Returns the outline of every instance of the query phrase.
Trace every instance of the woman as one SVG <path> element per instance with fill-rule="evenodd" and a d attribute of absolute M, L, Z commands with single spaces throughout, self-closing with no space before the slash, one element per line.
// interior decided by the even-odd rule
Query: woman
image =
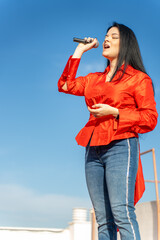
<path fill-rule="evenodd" d="M 85 163 L 86 179 L 89 192 L 95 212 L 98 225 L 98 230 L 99 240 L 117 239 L 117 227 L 119 230 L 122 240 L 140 240 L 139 228 L 134 210 L 134 205 L 142 195 L 144 190 L 144 186 L 143 175 L 139 156 L 138 134 L 148 132 L 154 129 L 156 125 L 158 115 L 156 109 L 151 78 L 146 74 L 136 38 L 132 30 L 122 24 L 114 23 L 107 31 L 103 45 L 103 56 L 108 59 L 108 65 L 104 72 L 91 73 L 84 77 L 80 77 L 76 78 L 76 74 L 81 57 L 83 53 L 93 48 L 97 42 L 97 39 L 86 38 L 87 42 L 93 41 L 87 44 L 80 43 L 77 47 L 73 55 L 69 59 L 63 73 L 58 82 L 58 87 L 60 92 L 81 96 L 85 96 L 86 103 L 90 114 L 89 121 L 79 133 L 76 138 L 78 144 L 86 147 Z"/>

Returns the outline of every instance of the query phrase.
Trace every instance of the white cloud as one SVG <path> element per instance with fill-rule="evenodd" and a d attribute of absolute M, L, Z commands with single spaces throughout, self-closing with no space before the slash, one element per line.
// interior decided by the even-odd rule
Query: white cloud
<path fill-rule="evenodd" d="M 39 194 L 29 189 L 16 185 L 0 185 L 0 226 L 8 226 L 15 227 L 13 226 L 22 227 L 50 227 L 55 228 L 67 227 L 68 223 L 72 221 L 72 209 L 75 207 L 80 207 L 91 208 L 91 206 L 89 198 L 87 199 L 72 197 L 63 195 L 45 194 Z"/>

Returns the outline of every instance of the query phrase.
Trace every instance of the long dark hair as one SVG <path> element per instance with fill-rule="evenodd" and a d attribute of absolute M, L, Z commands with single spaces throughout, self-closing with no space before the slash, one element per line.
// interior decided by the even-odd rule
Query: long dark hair
<path fill-rule="evenodd" d="M 108 28 L 107 31 L 108 32 L 110 28 L 115 27 L 117 27 L 119 31 L 120 35 L 120 50 L 118 58 L 117 66 L 114 74 L 113 75 L 111 81 L 121 67 L 124 61 L 124 68 L 122 74 L 120 78 L 122 78 L 125 72 L 127 65 L 131 65 L 133 68 L 141 71 L 145 73 L 146 73 L 145 67 L 144 67 L 140 51 L 138 43 L 135 35 L 133 31 L 125 25 L 114 22 L 113 25 Z M 110 64 L 109 59 L 107 62 L 107 66 Z"/>

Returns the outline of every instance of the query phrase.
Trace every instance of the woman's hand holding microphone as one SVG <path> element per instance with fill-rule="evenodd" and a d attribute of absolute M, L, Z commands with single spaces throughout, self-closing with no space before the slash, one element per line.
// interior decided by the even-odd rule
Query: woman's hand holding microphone
<path fill-rule="evenodd" d="M 76 49 L 75 50 L 74 54 L 73 54 L 72 58 L 81 58 L 84 52 L 85 52 L 93 48 L 98 47 L 99 44 L 97 38 L 93 38 L 87 37 L 89 38 L 84 38 L 85 43 L 79 43 Z"/>

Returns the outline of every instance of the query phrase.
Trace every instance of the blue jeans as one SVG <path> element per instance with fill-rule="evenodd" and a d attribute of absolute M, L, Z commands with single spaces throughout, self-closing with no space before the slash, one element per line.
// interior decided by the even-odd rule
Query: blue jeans
<path fill-rule="evenodd" d="M 138 140 L 137 138 L 128 138 L 130 139 L 117 140 L 112 142 L 108 145 L 104 146 L 89 146 L 89 143 L 86 148 L 85 161 L 85 168 L 87 185 L 90 196 L 95 212 L 96 218 L 98 225 L 98 232 L 99 240 L 117 240 L 117 226 L 120 232 L 121 240 L 140 240 L 139 228 L 136 219 L 134 204 L 134 193 L 135 183 L 138 166 L 139 155 Z"/>

